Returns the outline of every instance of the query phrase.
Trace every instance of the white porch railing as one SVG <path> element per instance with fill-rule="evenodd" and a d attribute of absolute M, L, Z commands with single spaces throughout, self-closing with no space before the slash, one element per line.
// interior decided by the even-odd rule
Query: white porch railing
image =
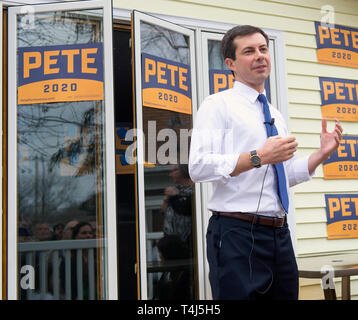
<path fill-rule="evenodd" d="M 160 239 L 164 236 L 164 232 L 151 232 L 146 234 L 147 252 L 147 262 L 158 261 L 159 259 L 158 255 L 155 255 L 154 252 L 155 242 Z M 159 280 L 160 276 L 161 275 L 151 273 L 147 273 L 147 295 L 150 300 L 153 296 L 154 291 L 153 282 Z"/>
<path fill-rule="evenodd" d="M 20 260 L 24 265 L 32 266 L 35 270 L 35 263 L 38 264 L 38 273 L 35 275 L 40 278 L 33 283 L 38 283 L 38 287 L 33 289 L 30 288 L 26 290 L 26 299 L 30 300 L 37 299 L 45 299 L 49 297 L 56 300 L 63 299 L 69 300 L 74 299 L 83 300 L 84 267 L 83 254 L 83 250 L 87 250 L 88 258 L 87 264 L 88 270 L 88 299 L 93 300 L 96 298 L 95 253 L 96 248 L 104 246 L 104 239 L 92 239 L 88 240 L 61 240 L 34 242 L 26 242 L 18 244 L 18 249 Z M 71 297 L 72 286 L 71 279 L 71 263 L 73 253 L 76 253 L 76 277 L 77 281 L 76 285 L 78 297 Z M 49 285 L 48 280 L 52 281 L 52 292 L 48 291 Z M 60 272 L 60 268 L 62 259 L 64 264 L 64 271 Z M 51 279 L 48 279 L 49 269 L 49 265 L 52 269 Z M 64 281 L 64 292 L 61 292 L 61 280 Z M 64 275 L 64 279 L 61 279 L 61 274 Z"/>

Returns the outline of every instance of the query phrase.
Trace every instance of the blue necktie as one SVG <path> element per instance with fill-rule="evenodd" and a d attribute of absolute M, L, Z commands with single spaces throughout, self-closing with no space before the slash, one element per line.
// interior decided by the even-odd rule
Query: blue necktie
<path fill-rule="evenodd" d="M 286 181 L 284 168 L 282 162 L 280 163 L 274 164 L 275 172 L 276 172 L 278 189 L 277 191 L 281 201 L 281 203 L 286 212 L 288 213 L 289 200 L 288 197 Z M 264 94 L 259 94 L 258 99 L 263 105 L 263 109 L 265 120 L 264 124 L 266 128 L 267 134 L 268 137 L 278 135 L 278 132 L 270 113 L 269 106 L 266 98 Z"/>

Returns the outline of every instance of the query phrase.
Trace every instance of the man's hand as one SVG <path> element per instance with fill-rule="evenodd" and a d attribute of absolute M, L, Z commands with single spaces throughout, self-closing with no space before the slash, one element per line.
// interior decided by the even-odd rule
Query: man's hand
<path fill-rule="evenodd" d="M 273 136 L 268 138 L 264 145 L 257 151 L 258 154 L 261 158 L 261 164 L 274 164 L 282 162 L 291 159 L 296 151 L 298 144 L 294 136 L 290 136 L 283 138 L 279 136 Z"/>
<path fill-rule="evenodd" d="M 323 162 L 328 159 L 331 154 L 338 148 L 342 135 L 343 130 L 340 124 L 339 120 L 335 119 L 335 129 L 331 132 L 327 132 L 327 119 L 323 118 L 322 121 L 322 130 L 320 140 L 320 149 L 310 155 L 308 162 L 308 166 L 309 172 L 311 175 L 315 169 Z"/>
<path fill-rule="evenodd" d="M 296 149 L 298 145 L 294 136 L 291 136 L 283 138 L 279 136 L 273 136 L 268 138 L 264 145 L 259 149 L 257 150 L 257 154 L 260 156 L 262 165 L 267 164 L 274 164 L 285 161 L 292 158 Z M 240 155 L 234 170 L 230 175 L 233 176 L 239 175 L 241 173 L 253 169 L 253 167 L 250 161 L 250 152 L 245 152 Z"/>
<path fill-rule="evenodd" d="M 174 196 L 178 194 L 179 194 L 179 190 L 175 187 L 173 186 L 169 186 L 171 187 L 167 187 L 164 192 L 165 195 L 168 196 Z"/>
<path fill-rule="evenodd" d="M 322 121 L 322 130 L 320 140 L 320 150 L 325 160 L 338 148 L 340 140 L 341 140 L 343 130 L 339 122 L 339 120 L 335 119 L 335 127 L 333 131 L 328 133 L 327 128 L 327 119 L 323 118 Z"/>

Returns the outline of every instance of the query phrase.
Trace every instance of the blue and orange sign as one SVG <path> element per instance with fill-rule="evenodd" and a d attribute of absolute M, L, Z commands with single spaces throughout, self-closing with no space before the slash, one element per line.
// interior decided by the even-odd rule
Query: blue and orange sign
<path fill-rule="evenodd" d="M 323 164 L 324 179 L 358 179 L 358 136 L 344 136 L 341 140 L 338 148 Z"/>
<path fill-rule="evenodd" d="M 317 50 L 317 59 L 319 63 L 358 68 L 358 29 L 337 25 L 333 28 L 325 26 L 319 22 L 315 22 Z"/>
<path fill-rule="evenodd" d="M 128 149 L 133 143 L 133 137 L 129 137 L 128 141 L 126 141 L 126 136 L 129 130 L 133 129 L 133 125 L 130 123 L 117 123 L 116 126 L 115 142 L 116 156 L 116 174 L 134 174 L 135 170 L 135 165 L 128 163 L 134 160 L 128 158 L 129 162 L 127 161 L 126 157 L 126 153 Z M 133 151 L 132 153 L 130 155 L 132 155 Z M 129 156 L 129 152 L 128 155 Z"/>
<path fill-rule="evenodd" d="M 26 104 L 77 101 L 103 100 L 103 48 L 102 43 L 92 43 L 90 44 L 84 44 L 53 46 L 35 47 L 24 47 L 18 49 L 18 104 Z"/>
<path fill-rule="evenodd" d="M 214 94 L 233 87 L 235 80 L 231 70 L 210 69 L 209 72 L 209 80 L 210 94 Z M 271 101 L 270 93 L 269 78 L 267 78 L 265 82 L 265 86 L 266 94 L 268 101 Z"/>
<path fill-rule="evenodd" d="M 210 69 L 209 72 L 209 76 L 210 94 L 214 94 L 233 87 L 235 79 L 231 71 L 229 70 Z"/>
<path fill-rule="evenodd" d="M 330 120 L 334 120 L 336 118 L 342 121 L 352 121 L 358 122 L 358 81 L 349 80 L 333 78 L 319 78 L 321 93 L 321 99 L 322 103 L 321 108 L 322 116 Z"/>
<path fill-rule="evenodd" d="M 327 233 L 328 239 L 337 239 L 358 238 L 358 194 L 326 194 L 325 197 L 326 204 L 327 224 Z"/>
<path fill-rule="evenodd" d="M 154 56 L 148 54 L 142 53 L 142 92 L 143 106 L 174 111 L 191 115 L 192 111 L 191 75 L 190 66 Z"/>

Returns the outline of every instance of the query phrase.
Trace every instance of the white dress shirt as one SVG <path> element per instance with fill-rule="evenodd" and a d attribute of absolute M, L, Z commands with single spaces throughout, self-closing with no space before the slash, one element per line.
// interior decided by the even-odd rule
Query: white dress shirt
<path fill-rule="evenodd" d="M 281 205 L 277 191 L 277 185 L 276 176 L 272 165 L 264 165 L 259 168 L 254 168 L 235 176 L 229 176 L 234 170 L 241 153 L 259 149 L 267 139 L 267 135 L 264 123 L 263 105 L 257 100 L 259 93 L 255 90 L 241 83 L 236 81 L 233 88 L 207 97 L 200 106 L 195 121 L 191 141 L 189 161 L 189 171 L 191 178 L 194 182 L 212 182 L 213 188 L 213 193 L 208 205 L 208 210 L 226 212 L 244 212 L 270 216 L 282 217 L 285 213 Z M 311 179 L 308 169 L 308 158 L 299 159 L 295 157 L 283 163 L 288 187 Z M 277 109 L 270 105 L 270 111 L 280 136 L 284 137 L 288 135 L 288 131 L 284 119 Z M 261 188 L 262 194 L 260 199 Z"/>

